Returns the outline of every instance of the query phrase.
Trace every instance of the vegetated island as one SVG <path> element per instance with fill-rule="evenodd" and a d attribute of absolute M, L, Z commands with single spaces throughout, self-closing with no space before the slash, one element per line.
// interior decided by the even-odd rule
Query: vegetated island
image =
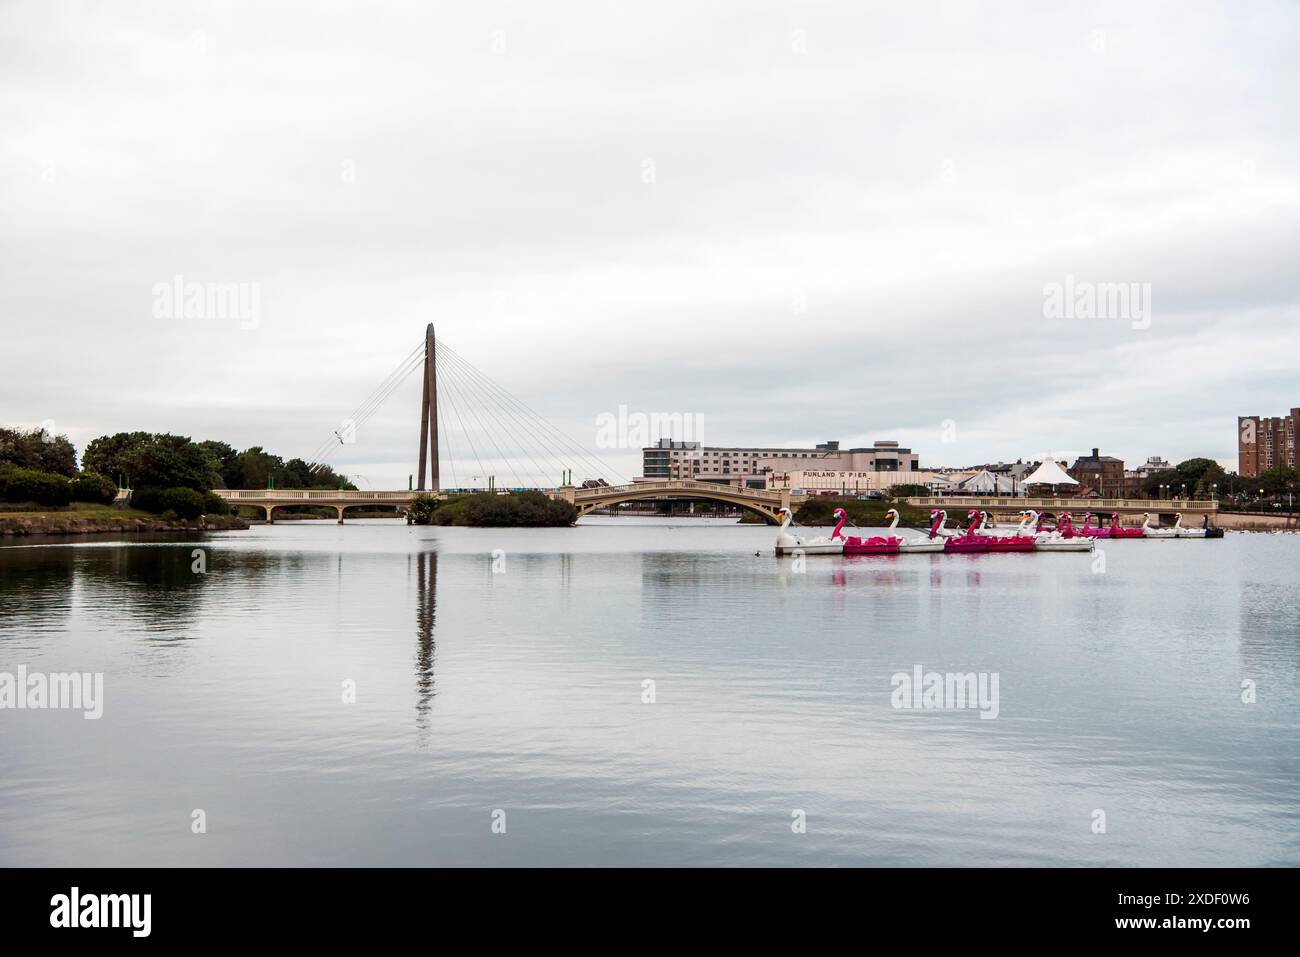
<path fill-rule="evenodd" d="M 574 524 L 578 514 L 577 507 L 568 502 L 551 498 L 536 490 L 501 494 L 493 492 L 472 493 L 441 499 L 428 495 L 417 495 L 407 511 L 407 523 L 421 525 L 449 525 L 483 527 L 566 527 Z"/>
<path fill-rule="evenodd" d="M 837 507 L 845 510 L 849 524 L 865 528 L 887 527 L 893 519 L 886 516 L 890 508 L 899 511 L 899 527 L 929 530 L 930 518 L 928 511 L 909 504 L 904 500 L 904 493 L 892 497 L 863 499 L 845 496 L 811 496 L 793 512 L 794 523 L 807 527 L 833 526 L 836 522 L 833 512 Z M 746 524 L 762 524 L 766 520 L 754 512 L 745 511 L 739 520 Z M 915 494 L 907 490 L 906 494 Z"/>

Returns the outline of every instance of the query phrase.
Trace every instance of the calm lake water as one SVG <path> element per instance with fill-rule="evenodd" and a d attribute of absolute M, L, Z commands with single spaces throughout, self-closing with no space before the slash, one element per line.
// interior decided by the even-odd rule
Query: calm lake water
<path fill-rule="evenodd" d="M 1104 542 L 1105 571 L 1086 554 L 808 558 L 805 572 L 771 555 L 773 529 L 708 520 L 590 519 L 574 529 L 502 530 L 409 527 L 389 521 L 276 524 L 189 541 L 78 543 L 0 548 L 0 672 L 103 672 L 104 716 L 86 721 L 78 711 L 0 710 L 0 865 L 819 865 L 1300 865 L 1300 536 L 1229 534 L 1223 541 Z M 998 713 L 894 708 L 892 675 L 924 671 L 984 673 L 998 677 Z M 195 547 L 206 549 L 206 574 L 191 571 Z M 194 810 L 205 812 L 207 833 L 191 833 Z M 1244 680 L 1255 682 L 1255 703 L 1242 703 Z M 504 812 L 505 834 L 492 831 L 496 810 Z M 344 703 L 345 682 L 355 682 L 355 703 Z"/>

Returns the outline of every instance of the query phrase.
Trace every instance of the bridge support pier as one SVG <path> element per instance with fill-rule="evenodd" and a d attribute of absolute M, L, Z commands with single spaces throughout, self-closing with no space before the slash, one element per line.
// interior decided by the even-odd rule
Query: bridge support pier
<path fill-rule="evenodd" d="M 337 522 L 340 526 L 344 524 L 344 513 L 346 506 L 336 505 L 336 507 L 338 517 Z"/>
<path fill-rule="evenodd" d="M 274 524 L 274 519 L 273 514 L 275 506 L 271 505 L 263 506 L 265 510 L 267 524 Z"/>

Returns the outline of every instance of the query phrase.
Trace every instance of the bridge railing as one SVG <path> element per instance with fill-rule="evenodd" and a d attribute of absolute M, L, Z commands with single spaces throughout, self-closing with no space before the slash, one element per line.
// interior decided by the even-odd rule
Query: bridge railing
<path fill-rule="evenodd" d="M 667 492 L 702 491 L 715 493 L 741 494 L 750 497 L 779 501 L 781 497 L 780 491 L 765 490 L 719 483 L 704 482 L 689 480 L 666 480 L 660 481 L 645 482 L 577 489 L 576 495 L 599 496 L 632 491 L 641 492 L 663 491 Z"/>
<path fill-rule="evenodd" d="M 1005 496 L 936 496 L 932 497 L 907 497 L 906 502 L 917 507 L 971 507 L 1007 509 L 1018 508 L 1065 510 L 1081 513 L 1085 511 L 1102 512 L 1113 510 L 1139 510 L 1153 512 L 1194 511 L 1217 511 L 1219 503 L 1215 500 L 1170 499 L 1146 500 L 1071 498 L 1048 498 Z"/>
<path fill-rule="evenodd" d="M 253 490 L 237 490 L 222 489 L 213 491 L 220 497 L 229 501 L 264 500 L 273 499 L 277 501 L 292 500 L 312 501 L 317 500 L 338 501 L 355 500 L 368 502 L 379 501 L 408 501 L 417 493 L 408 491 L 364 491 L 342 490 L 285 490 L 275 489 Z"/>

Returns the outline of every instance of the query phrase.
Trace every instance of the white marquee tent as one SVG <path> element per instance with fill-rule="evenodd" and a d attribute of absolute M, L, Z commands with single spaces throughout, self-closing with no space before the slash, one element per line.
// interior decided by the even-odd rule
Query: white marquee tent
<path fill-rule="evenodd" d="M 982 470 L 958 484 L 959 492 L 982 495 L 1014 495 L 1017 491 L 1016 484 L 1010 476 L 997 476 L 987 470 Z"/>
<path fill-rule="evenodd" d="M 1052 458 L 1046 458 L 1035 471 L 1023 480 L 1023 485 L 1044 484 L 1053 486 L 1060 485 L 1078 485 L 1079 483 L 1065 472 Z"/>

